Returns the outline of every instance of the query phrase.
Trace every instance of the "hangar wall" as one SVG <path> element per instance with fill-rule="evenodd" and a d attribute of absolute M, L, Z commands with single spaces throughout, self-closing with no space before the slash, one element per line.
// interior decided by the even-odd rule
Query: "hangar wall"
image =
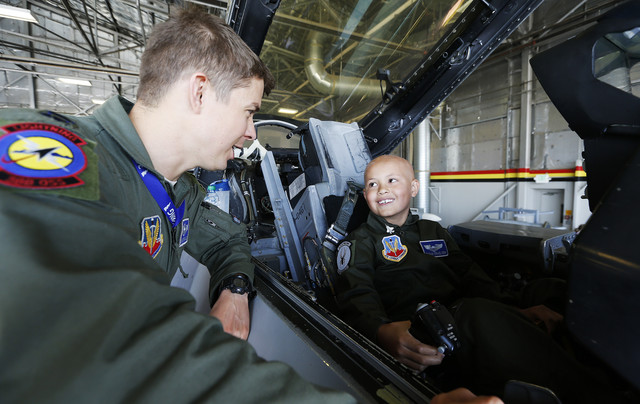
<path fill-rule="evenodd" d="M 589 26 L 590 21 L 608 10 L 615 2 L 607 1 L 546 1 L 536 11 L 501 47 L 449 96 L 430 118 L 429 139 L 430 146 L 429 189 L 423 188 L 421 192 L 428 193 L 426 210 L 443 218 L 441 224 L 445 226 L 489 217 L 497 220 L 499 208 L 527 210 L 520 213 L 505 212 L 504 219 L 534 222 L 560 228 L 574 229 L 586 222 L 590 215 L 587 199 L 582 199 L 586 185 L 586 175 L 582 167 L 582 141 L 555 108 L 535 77 L 528 62 L 533 55 L 569 38 Z M 416 142 L 417 135 L 414 131 L 408 142 Z M 538 213 L 537 221 L 532 211 Z"/>

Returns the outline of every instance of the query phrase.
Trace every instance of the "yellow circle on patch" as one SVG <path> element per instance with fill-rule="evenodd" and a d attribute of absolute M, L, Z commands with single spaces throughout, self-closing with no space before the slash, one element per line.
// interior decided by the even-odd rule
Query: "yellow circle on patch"
<path fill-rule="evenodd" d="M 34 136 L 35 137 L 22 138 L 14 142 L 8 149 L 7 153 L 10 159 L 16 164 L 22 167 L 34 170 L 56 170 L 66 167 L 73 162 L 73 155 L 69 148 L 58 140 L 46 137 L 42 137 Z"/>

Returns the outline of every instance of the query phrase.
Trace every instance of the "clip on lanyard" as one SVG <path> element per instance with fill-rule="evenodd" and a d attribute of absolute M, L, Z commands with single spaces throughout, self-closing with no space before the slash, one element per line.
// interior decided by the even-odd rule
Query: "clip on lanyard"
<path fill-rule="evenodd" d="M 161 208 L 174 228 L 176 227 L 177 223 L 181 222 L 184 215 L 185 207 L 185 202 L 182 203 L 179 208 L 176 208 L 171 198 L 158 178 L 136 162 L 133 158 L 132 160 L 133 164 L 142 180 L 160 208 Z"/>

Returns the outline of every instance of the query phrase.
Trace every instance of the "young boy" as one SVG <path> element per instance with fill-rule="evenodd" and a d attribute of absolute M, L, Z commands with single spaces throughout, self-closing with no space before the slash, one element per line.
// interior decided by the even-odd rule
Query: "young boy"
<path fill-rule="evenodd" d="M 544 324 L 549 332 L 563 317 L 542 304 L 522 310 L 516 307 L 518 296 L 503 291 L 483 270 L 461 251 L 447 231 L 436 222 L 419 219 L 410 213 L 411 198 L 418 194 L 419 184 L 408 161 L 396 156 L 385 155 L 374 159 L 366 169 L 363 195 L 371 211 L 367 221 L 354 231 L 338 247 L 340 277 L 338 299 L 344 319 L 355 328 L 377 343 L 402 363 L 419 371 L 447 360 L 436 348 L 420 342 L 409 333 L 410 319 L 419 304 L 435 300 L 448 307 L 455 319 L 462 346 L 451 359 L 458 364 L 466 385 L 483 394 L 502 394 L 506 381 L 514 379 L 548 387 L 561 397 L 564 403 L 598 401 L 595 384 L 585 389 L 586 374 L 552 339 L 538 324 Z"/>

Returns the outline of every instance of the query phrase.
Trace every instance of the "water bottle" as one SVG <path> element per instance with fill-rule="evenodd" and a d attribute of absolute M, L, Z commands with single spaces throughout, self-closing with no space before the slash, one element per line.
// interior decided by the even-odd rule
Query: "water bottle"
<path fill-rule="evenodd" d="M 229 201 L 230 187 L 227 179 L 223 179 L 214 182 L 210 184 L 207 188 L 207 193 L 204 201 L 211 204 L 216 206 L 223 211 L 228 212 L 229 210 Z"/>

